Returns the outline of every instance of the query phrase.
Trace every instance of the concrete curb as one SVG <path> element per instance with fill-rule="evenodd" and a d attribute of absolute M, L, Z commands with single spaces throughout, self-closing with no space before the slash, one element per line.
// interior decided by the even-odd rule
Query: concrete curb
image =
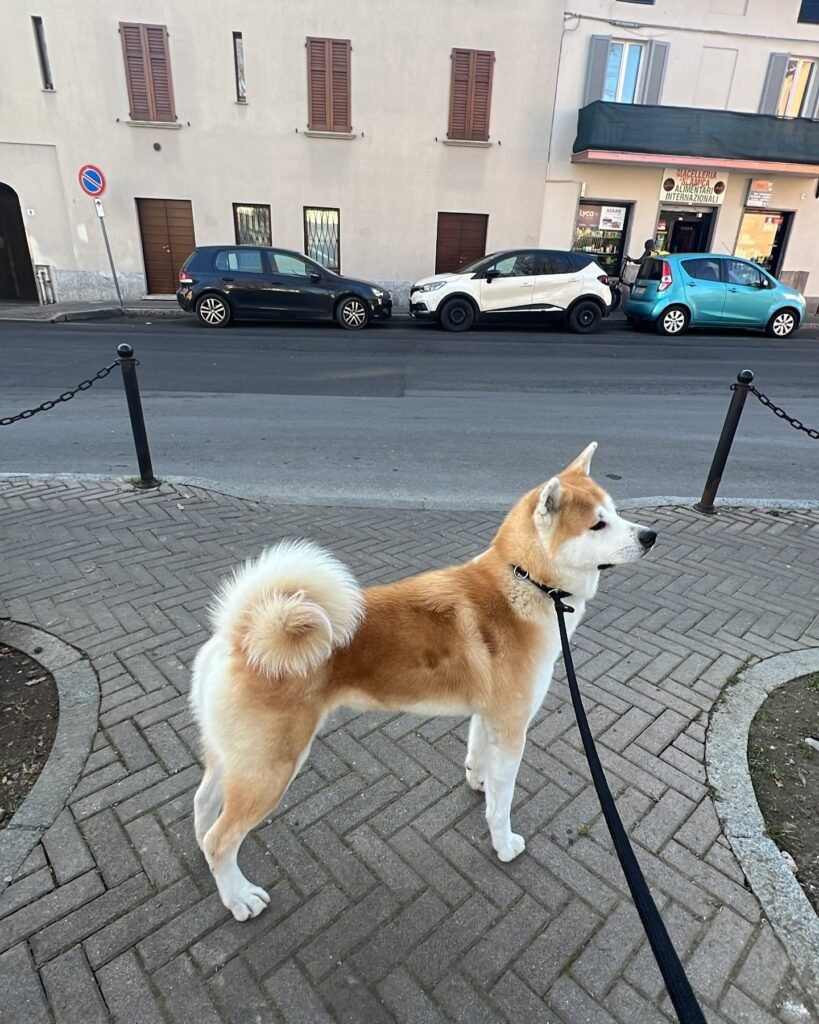
<path fill-rule="evenodd" d="M 725 833 L 753 890 L 808 992 L 819 992 L 819 918 L 775 844 L 767 835 L 764 821 L 754 791 L 747 760 L 748 735 L 754 716 L 772 691 L 794 678 L 819 670 L 819 648 L 811 648 L 768 658 L 743 671 L 734 686 L 727 687 L 712 712 L 707 731 L 705 760 L 707 776 L 714 790 L 715 806 Z M 819 1015 L 819 1003 L 813 1010 Z"/>
<path fill-rule="evenodd" d="M 46 763 L 34 786 L 9 823 L 0 833 L 0 894 L 36 844 L 62 811 L 81 774 L 98 729 L 99 685 L 97 676 L 85 654 L 44 630 L 10 620 L 0 620 L 0 640 L 33 658 L 54 676 L 59 700 L 59 717 L 56 736 Z"/>
<path fill-rule="evenodd" d="M 264 487 L 224 484 L 205 478 L 178 476 L 164 476 L 160 484 L 204 489 L 231 497 L 283 505 L 303 505 L 308 507 L 384 508 L 452 511 L 505 512 L 518 495 L 503 501 L 477 501 L 467 506 L 461 501 L 443 502 L 424 499 L 358 498 L 354 501 L 339 502 L 337 495 L 322 495 L 307 498 L 290 494 L 283 494 Z M 96 482 L 132 486 L 128 481 L 133 478 L 110 474 L 50 473 L 31 474 L 16 472 L 0 472 L 0 480 L 22 480 L 40 483 L 57 482 Z M 748 509 L 819 510 L 819 500 L 796 499 L 717 498 L 716 510 L 736 508 Z M 624 511 L 642 508 L 676 506 L 691 507 L 699 498 L 690 496 L 648 496 L 616 501 L 619 510 Z"/>

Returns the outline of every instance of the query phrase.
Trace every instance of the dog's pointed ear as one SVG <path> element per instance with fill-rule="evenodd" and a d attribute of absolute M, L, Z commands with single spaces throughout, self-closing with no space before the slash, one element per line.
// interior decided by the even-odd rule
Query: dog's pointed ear
<path fill-rule="evenodd" d="M 536 510 L 536 516 L 545 519 L 549 518 L 556 514 L 559 508 L 562 492 L 560 482 L 557 477 L 553 477 L 544 485 L 538 498 Z"/>
<path fill-rule="evenodd" d="M 598 442 L 592 442 L 584 450 L 567 468 L 568 471 L 579 471 L 583 473 L 587 476 L 590 474 L 590 466 L 592 457 L 598 446 Z"/>

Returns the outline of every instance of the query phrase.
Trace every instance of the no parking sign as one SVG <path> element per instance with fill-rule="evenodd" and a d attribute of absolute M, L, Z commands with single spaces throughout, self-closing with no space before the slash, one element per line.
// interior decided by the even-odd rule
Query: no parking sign
<path fill-rule="evenodd" d="M 105 191 L 106 185 L 105 177 L 102 171 L 94 165 L 86 164 L 81 167 L 78 176 L 79 183 L 81 188 L 85 193 L 93 198 L 98 198 L 102 196 Z"/>

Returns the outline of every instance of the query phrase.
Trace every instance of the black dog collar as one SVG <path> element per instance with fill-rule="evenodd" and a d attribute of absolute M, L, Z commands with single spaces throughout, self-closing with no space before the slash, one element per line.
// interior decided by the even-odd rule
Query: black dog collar
<path fill-rule="evenodd" d="M 570 592 L 551 587 L 532 578 L 526 570 L 516 564 L 512 568 L 514 576 L 520 580 L 526 580 L 532 584 L 554 601 L 555 605 L 565 612 L 574 612 L 574 608 L 568 606 L 563 603 L 563 599 L 571 596 Z"/>

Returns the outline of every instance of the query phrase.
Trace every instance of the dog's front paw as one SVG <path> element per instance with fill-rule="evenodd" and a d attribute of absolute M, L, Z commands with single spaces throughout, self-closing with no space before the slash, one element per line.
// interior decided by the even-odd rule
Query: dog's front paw
<path fill-rule="evenodd" d="M 269 894 L 260 887 L 247 882 L 247 886 L 237 890 L 224 898 L 224 904 L 231 912 L 237 921 L 244 921 L 257 916 L 265 909 L 270 899 Z"/>
<path fill-rule="evenodd" d="M 470 788 L 476 791 L 485 792 L 485 782 L 482 771 L 467 764 L 465 770 L 466 781 Z"/>
<path fill-rule="evenodd" d="M 510 833 L 508 839 L 496 846 L 496 852 L 499 859 L 503 862 L 507 862 L 511 861 L 520 855 L 525 849 L 525 840 L 520 834 Z"/>

